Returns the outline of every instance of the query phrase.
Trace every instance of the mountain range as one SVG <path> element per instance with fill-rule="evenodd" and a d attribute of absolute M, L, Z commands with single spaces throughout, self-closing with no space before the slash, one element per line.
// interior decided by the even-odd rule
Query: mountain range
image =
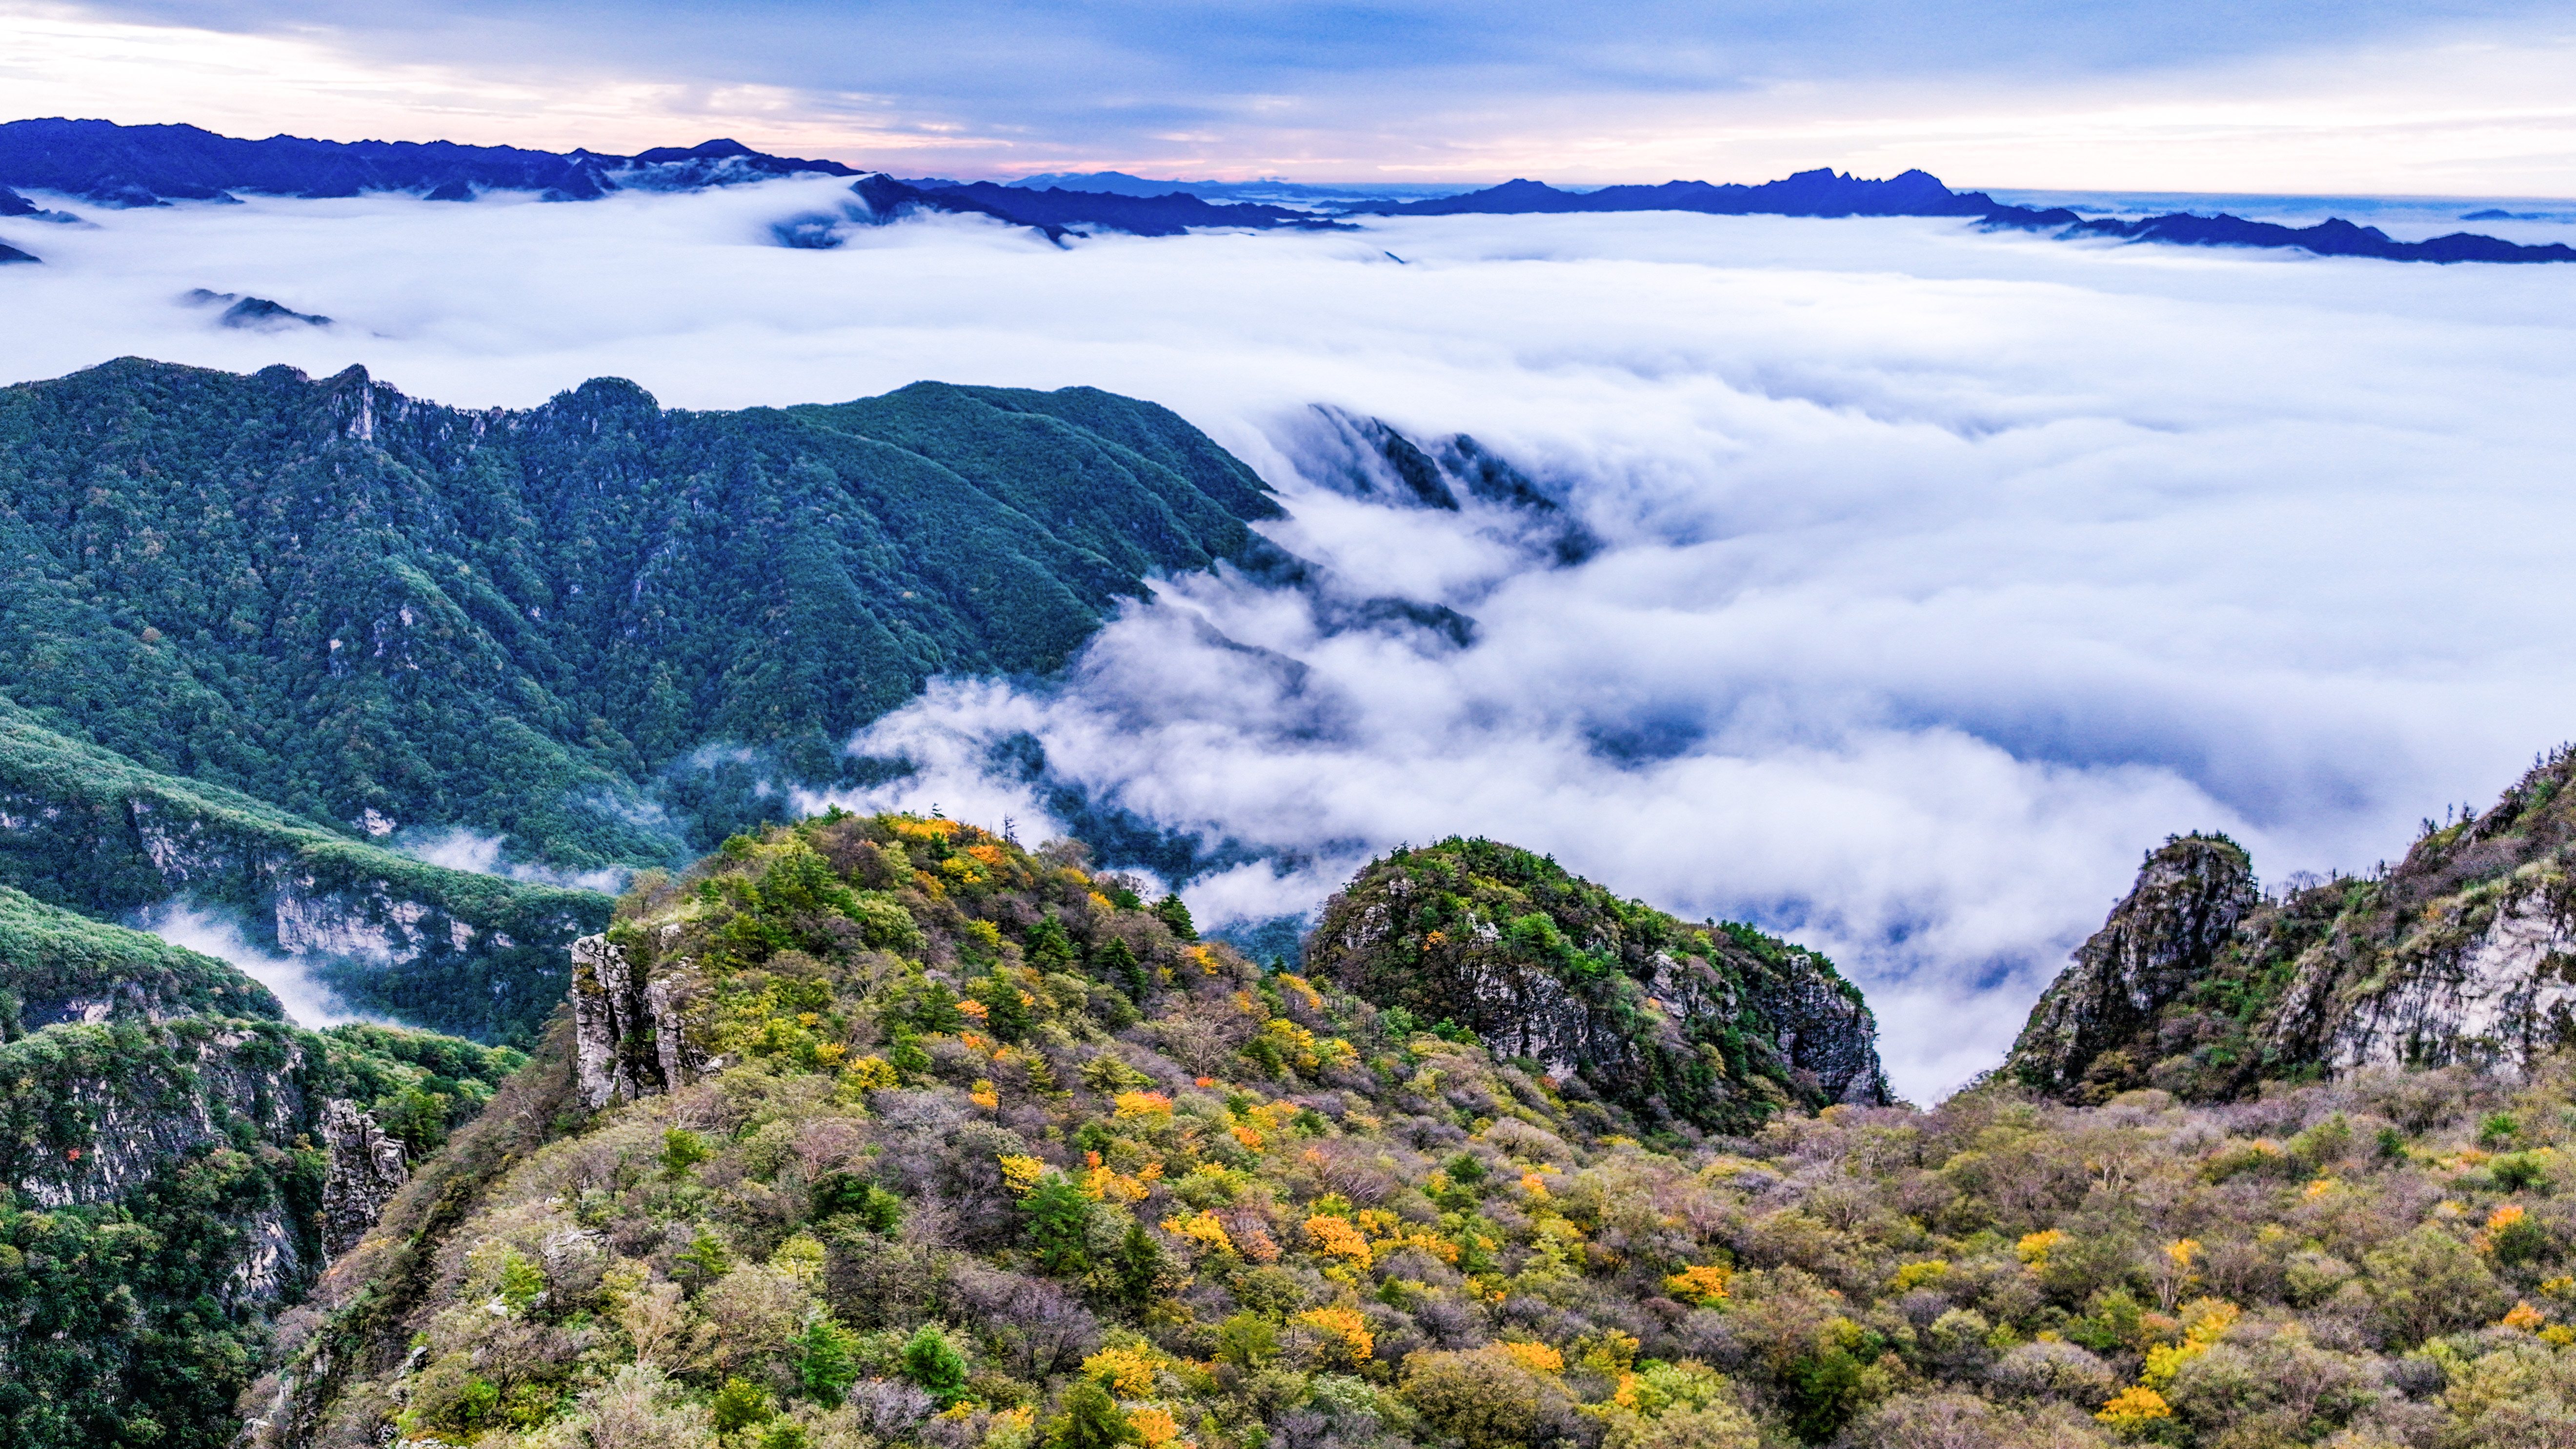
<path fill-rule="evenodd" d="M 36 205 L 9 188 L 26 187 L 120 207 L 232 199 L 233 191 L 317 198 L 399 191 L 441 201 L 468 201 L 489 190 L 532 192 L 554 201 L 592 200 L 622 189 L 689 190 L 806 174 L 855 177 L 859 204 L 839 213 L 790 217 L 773 228 L 780 243 L 805 249 L 836 246 L 847 223 L 885 223 L 922 210 L 988 216 L 1062 240 L 1082 227 L 1168 237 L 1203 227 L 1326 229 L 1347 225 L 1334 217 L 1554 214 L 1674 211 L 1719 215 L 1960 217 L 1990 228 L 2048 232 L 2061 238 L 2300 250 L 2317 255 L 2442 263 L 2576 262 L 2576 249 L 2562 243 L 2526 245 L 2465 231 L 2409 243 L 2340 218 L 2297 228 L 2224 214 L 2173 213 L 2130 219 L 2003 204 L 1983 192 L 1955 191 L 1921 169 L 1873 180 L 1821 168 L 1754 185 L 1683 180 L 1570 192 L 1522 178 L 1484 189 L 1407 200 L 1352 196 L 1336 188 L 1268 189 L 1255 201 L 1234 184 L 1154 182 L 1111 171 L 1004 184 L 932 178 L 905 181 L 834 162 L 775 157 L 723 139 L 623 156 L 405 142 L 329 142 L 282 136 L 245 141 L 182 125 L 126 127 L 103 121 L 52 119 L 0 123 L 0 217 L 37 215 Z M 0 242 L 0 263 L 40 261 L 35 253 Z"/>
<path fill-rule="evenodd" d="M 534 191 L 554 200 L 588 200 L 625 188 L 680 190 L 800 174 L 857 175 L 839 162 L 771 157 L 729 140 L 712 140 L 690 148 L 655 148 L 630 156 L 457 145 L 449 142 L 332 142 L 280 135 L 257 141 L 226 137 L 189 125 L 126 126 L 100 120 L 49 118 L 0 123 L 0 185 L 47 190 L 115 207 L 154 206 L 169 200 L 225 200 L 234 191 L 298 197 L 344 197 L 384 191 L 413 192 L 435 200 L 466 201 L 488 190 Z"/>
<path fill-rule="evenodd" d="M 1919 216 L 1971 218 L 1990 228 L 2047 231 L 2069 239 L 2091 237 L 2183 245 L 2302 249 L 2316 254 L 2400 261 L 2536 263 L 2576 261 L 2576 249 L 2561 243 L 2522 245 L 2479 234 L 2455 233 L 2418 242 L 2398 242 L 2381 230 L 2333 218 L 2301 229 L 2220 214 L 2173 213 L 2133 220 L 2084 216 L 2064 208 L 2034 208 L 2003 204 L 1981 192 L 1956 192 L 1920 169 L 1877 181 L 1819 168 L 1755 186 L 1684 181 L 1570 192 L 1521 178 L 1480 191 L 1422 201 L 1353 207 L 1350 213 L 1384 215 L 1543 214 L 1675 211 L 1722 215 L 1761 214 L 1816 217 Z"/>

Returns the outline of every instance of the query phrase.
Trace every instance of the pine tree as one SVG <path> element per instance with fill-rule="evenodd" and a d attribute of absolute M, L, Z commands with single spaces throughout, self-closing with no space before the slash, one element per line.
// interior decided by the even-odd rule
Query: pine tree
<path fill-rule="evenodd" d="M 1059 1175 L 1052 1175 L 1022 1200 L 1021 1209 L 1028 1219 L 1027 1234 L 1041 1271 L 1057 1276 L 1072 1276 L 1086 1271 L 1090 1264 L 1087 1241 L 1093 1205 L 1071 1181 Z"/>
<path fill-rule="evenodd" d="M 1075 960 L 1075 948 L 1068 932 L 1057 917 L 1048 914 L 1027 931 L 1024 947 L 1024 955 L 1029 964 L 1042 971 L 1062 970 Z"/>
<path fill-rule="evenodd" d="M 1142 964 L 1132 949 L 1122 938 L 1112 936 L 1094 949 L 1092 956 L 1095 974 L 1123 990 L 1132 1000 L 1141 1005 L 1147 991 L 1147 978 Z"/>
<path fill-rule="evenodd" d="M 938 1326 L 926 1323 L 906 1343 L 902 1351 L 902 1366 L 905 1377 L 929 1394 L 945 1410 L 964 1399 L 967 1375 L 965 1361 Z"/>

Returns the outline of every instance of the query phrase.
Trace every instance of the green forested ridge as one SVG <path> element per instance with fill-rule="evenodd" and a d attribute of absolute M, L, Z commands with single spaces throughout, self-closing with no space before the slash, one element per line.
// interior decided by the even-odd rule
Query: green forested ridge
<path fill-rule="evenodd" d="M 726 812 L 687 765 L 705 745 L 753 747 L 804 779 L 832 777 L 849 731 L 913 695 L 932 673 L 1051 670 L 1154 571 L 1202 567 L 1256 546 L 1244 522 L 1277 512 L 1252 473 L 1167 410 L 1085 388 L 1045 393 L 924 383 L 855 403 L 716 413 L 666 411 L 630 383 L 599 379 L 529 411 L 469 412 L 411 400 L 353 370 L 319 382 L 279 367 L 249 377 L 130 359 L 0 394 L 0 678 L 46 725 L 164 772 L 226 786 L 335 825 L 462 825 L 507 836 L 514 854 L 576 866 L 665 859 L 680 845 L 657 803 Z"/>
<path fill-rule="evenodd" d="M 1648 1142 L 1557 1077 L 1371 995 L 1402 983 L 1361 975 L 1360 992 L 1247 962 L 1059 846 L 1038 853 L 945 819 L 834 817 L 739 840 L 678 879 L 648 878 L 622 903 L 613 938 L 685 1003 L 684 1029 L 712 1075 L 584 1115 L 562 1035 L 333 1277 L 321 1316 L 300 1324 L 259 1445 L 354 1449 L 391 1439 L 489 1449 L 1693 1449 L 2099 1449 L 2138 1443 L 2207 1449 L 2508 1449 L 2565 1444 L 2576 1418 L 2575 1079 L 2562 1059 L 2517 1076 L 2385 1068 L 2205 1107 L 2143 1089 L 2090 1108 L 2046 1103 L 1999 1077 L 1935 1107 L 1784 1104 L 1750 1135 L 1704 1136 L 1680 1123 Z M 1366 905 L 1423 896 L 1446 864 L 1486 866 L 1461 900 L 1547 899 L 1551 921 L 1593 922 L 1606 968 L 1676 944 L 1626 903 L 1484 842 L 1450 842 L 1364 871 Z"/>
<path fill-rule="evenodd" d="M 234 1403 L 255 1370 L 275 1310 L 297 1297 L 323 1264 L 320 1206 L 329 1165 L 316 1135 L 324 1102 L 342 1098 L 367 1109 L 415 1155 L 433 1153 L 525 1059 L 514 1051 L 374 1024 L 308 1032 L 281 1022 L 269 993 L 227 964 L 6 891 L 0 893 L 0 970 L 14 1003 L 0 1057 L 0 1206 L 0 1426 L 29 1449 L 114 1445 L 217 1448 L 237 1433 Z M 71 996 L 105 1002 L 107 1019 L 22 1027 Z"/>
<path fill-rule="evenodd" d="M 15 1040 L 29 1029 L 81 1014 L 72 1003 L 99 1003 L 115 1016 L 138 1016 L 156 1012 L 205 1012 L 272 1019 L 281 1016 L 280 1006 L 268 990 L 226 963 L 163 942 L 156 937 L 95 921 L 0 884 L 0 1037 Z"/>
<path fill-rule="evenodd" d="M 118 916 L 175 894 L 237 914 L 253 936 L 274 945 L 279 896 L 308 903 L 339 930 L 380 932 L 400 947 L 393 958 L 322 961 L 315 969 L 354 1004 L 395 1012 L 425 1025 L 491 1040 L 530 1041 L 563 995 L 565 942 L 604 925 L 610 900 L 601 894 L 437 867 L 350 837 L 232 789 L 165 774 L 48 728 L 32 713 L 0 699 L 0 877 L 46 903 L 96 915 Z M 84 995 L 74 962 L 58 986 L 65 995 Z M 109 948 L 106 957 L 137 961 L 141 948 L 129 941 Z"/>

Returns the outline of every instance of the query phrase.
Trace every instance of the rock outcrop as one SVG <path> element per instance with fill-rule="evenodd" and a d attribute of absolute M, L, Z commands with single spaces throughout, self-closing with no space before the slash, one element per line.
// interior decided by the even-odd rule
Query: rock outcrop
<path fill-rule="evenodd" d="M 2191 1098 L 2236 1095 L 2265 1081 L 2339 1074 L 2375 1066 L 2475 1065 L 2519 1070 L 2541 1054 L 2576 1044 L 2576 816 L 2576 755 L 2563 748 L 2544 759 L 2490 809 L 2426 831 L 2401 862 L 2368 876 L 2313 883 L 2272 896 L 2260 895 L 2244 852 L 2221 837 L 2180 837 L 2149 857 L 2134 891 L 2043 997 L 2003 1071 L 2047 1095 L 2090 1102 L 2135 1086 L 2157 1086 Z"/>
<path fill-rule="evenodd" d="M 1569 1092 L 1626 1113 L 1647 1127 L 1744 1128 L 1781 1107 L 1884 1102 L 1889 1098 L 1874 1043 L 1876 1023 L 1857 991 L 1823 957 L 1745 927 L 1712 923 L 1694 926 L 1572 876 L 1550 860 L 1491 841 L 1454 839 L 1375 861 L 1327 904 L 1306 949 L 1309 968 L 1382 1007 L 1402 1008 L 1426 1028 L 1445 1023 L 1471 1030 L 1500 1057 L 1531 1060 Z"/>
<path fill-rule="evenodd" d="M 603 934 L 584 937 L 572 943 L 573 978 L 570 997 L 574 1021 L 577 1089 L 583 1104 L 592 1109 L 669 1091 L 703 1076 L 710 1066 L 704 1052 L 691 1038 L 682 1010 L 693 994 L 693 976 L 684 961 L 664 972 L 634 965 L 625 949 Z"/>
<path fill-rule="evenodd" d="M 328 1101 L 319 1126 L 330 1160 L 322 1196 L 321 1235 L 325 1257 L 336 1257 L 353 1245 L 373 1226 L 388 1200 L 409 1180 L 408 1154 L 402 1143 L 386 1134 L 374 1117 L 351 1100 Z"/>
<path fill-rule="evenodd" d="M 2127 1049 L 2165 1007 L 2207 976 L 2214 958 L 2261 899 L 2250 861 L 2240 845 L 2223 837 L 2193 835 L 2175 838 L 2147 857 L 2131 891 L 2042 997 L 2011 1052 L 2010 1069 L 2025 1082 L 2044 1091 L 2061 1094 L 2075 1089 L 2096 1062 Z"/>

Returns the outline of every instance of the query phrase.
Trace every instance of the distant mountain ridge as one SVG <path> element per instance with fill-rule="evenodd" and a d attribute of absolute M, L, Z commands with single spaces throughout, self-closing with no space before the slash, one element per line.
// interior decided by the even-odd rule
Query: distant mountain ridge
<path fill-rule="evenodd" d="M 1974 218 L 1990 228 L 2053 231 L 2069 239 L 2089 236 L 2184 245 L 2303 249 L 2323 256 L 2354 256 L 2396 261 L 2537 263 L 2576 261 L 2576 249 L 2563 244 L 2526 246 L 2479 234 L 2456 233 L 2419 242 L 2399 242 L 2378 229 L 2334 218 L 2302 229 L 2232 216 L 2174 213 L 2128 221 L 2105 217 L 2087 218 L 2066 208 L 2031 208 L 2000 203 L 1985 193 L 1955 191 L 1919 168 L 1879 181 L 1821 168 L 1755 186 L 1677 180 L 1656 186 L 1614 186 L 1588 192 L 1570 192 L 1522 178 L 1480 191 L 1426 201 L 1347 208 L 1347 214 L 1422 216 L 1680 211 L 1720 215 L 1775 215 L 1813 217 L 1905 216 Z"/>
<path fill-rule="evenodd" d="M 227 137 L 190 125 L 125 126 L 102 120 L 47 118 L 0 123 L 0 186 L 54 191 L 111 206 L 151 206 L 167 200 L 223 200 L 233 191 L 313 198 L 346 197 L 375 192 L 411 192 L 438 200 L 467 201 L 486 190 L 531 191 L 562 200 L 590 200 L 624 188 L 681 190 L 800 174 L 858 175 L 839 162 L 770 156 L 724 138 L 685 148 L 654 148 L 629 156 L 462 145 L 449 142 L 328 141 L 280 135 L 258 140 Z M 24 200 L 0 191 L 0 215 L 15 214 L 9 202 Z"/>
<path fill-rule="evenodd" d="M 1521 177 L 1481 190 L 1416 199 L 1345 200 L 1354 189 L 1284 183 L 1160 182 L 1115 171 L 1029 177 L 1008 184 L 927 177 L 906 181 L 839 162 L 770 156 L 728 139 L 616 155 L 408 142 L 334 142 L 279 135 L 256 141 L 227 137 L 189 125 L 124 126 L 101 120 L 47 118 L 0 123 L 0 218 L 41 214 L 15 187 L 60 193 L 115 207 L 155 206 L 171 200 L 227 201 L 237 192 L 315 198 L 395 192 L 464 203 L 487 191 L 534 192 L 551 201 L 591 200 L 622 190 L 691 190 L 805 174 L 851 177 L 866 210 L 788 219 L 774 228 L 780 243 L 805 249 L 837 246 L 847 222 L 885 222 L 920 211 L 983 215 L 1037 230 L 1059 242 L 1086 226 L 1144 236 L 1174 236 L 1201 227 L 1324 229 L 1346 225 L 1333 217 L 1555 214 L 1673 211 L 1728 215 L 1960 217 L 1994 228 L 2182 245 L 2301 249 L 2318 255 L 2426 262 L 2546 263 L 2576 261 L 2576 246 L 2527 245 L 2466 231 L 2409 243 L 2341 218 L 2299 228 L 2223 214 L 2172 213 L 2129 220 L 2002 203 L 1982 191 L 1956 191 L 1920 168 L 1873 180 L 1821 167 L 1755 185 L 1684 180 L 1571 192 Z M 0 265 L 41 260 L 25 249 L 0 242 Z"/>
<path fill-rule="evenodd" d="M 1148 237 L 1175 236 L 1197 227 L 1288 228 L 1310 230 L 1348 229 L 1349 224 L 1307 211 L 1256 203 L 1215 204 L 1180 190 L 1157 196 L 1139 196 L 1123 192 L 1071 192 L 1054 188 L 1035 190 L 992 183 L 904 182 L 878 173 L 858 179 L 851 188 L 866 210 L 850 212 L 847 219 L 880 226 L 921 211 L 987 216 L 1038 230 L 1057 242 L 1086 225 Z M 795 220 L 780 227 L 782 241 L 807 248 L 837 245 L 840 239 L 835 218 Z"/>

